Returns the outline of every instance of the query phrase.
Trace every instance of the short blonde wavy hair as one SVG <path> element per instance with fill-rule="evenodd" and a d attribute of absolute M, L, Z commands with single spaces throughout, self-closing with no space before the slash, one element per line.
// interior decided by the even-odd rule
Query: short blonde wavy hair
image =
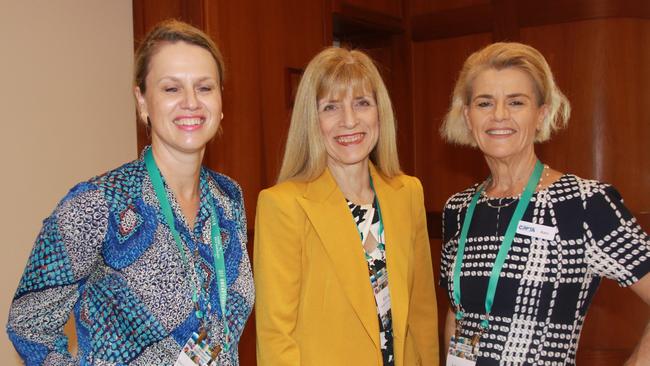
<path fill-rule="evenodd" d="M 314 180 L 322 174 L 327 165 L 327 154 L 321 132 L 318 111 L 318 100 L 330 96 L 338 97 L 345 94 L 349 88 L 355 94 L 372 91 L 377 103 L 379 123 L 379 136 L 377 144 L 370 153 L 370 158 L 381 174 L 391 177 L 401 174 L 397 150 L 395 120 L 392 105 L 386 88 L 381 76 L 371 58 L 361 51 L 332 47 L 323 50 L 311 60 L 307 66 L 297 89 L 283 160 L 277 182 L 294 179 L 304 181 Z"/>
<path fill-rule="evenodd" d="M 531 46 L 515 42 L 509 43 L 500 42 L 491 44 L 469 56 L 462 67 L 454 89 L 450 108 L 445 118 L 440 130 L 442 137 L 449 142 L 461 145 L 477 146 L 466 123 L 463 111 L 470 103 L 473 92 L 472 88 L 475 78 L 483 71 L 489 69 L 501 70 L 508 68 L 516 68 L 530 76 L 534 86 L 539 106 L 546 105 L 549 110 L 540 128 L 535 135 L 535 142 L 542 142 L 548 140 L 552 133 L 566 127 L 571 111 L 570 103 L 557 86 L 549 66 L 542 54 Z"/>

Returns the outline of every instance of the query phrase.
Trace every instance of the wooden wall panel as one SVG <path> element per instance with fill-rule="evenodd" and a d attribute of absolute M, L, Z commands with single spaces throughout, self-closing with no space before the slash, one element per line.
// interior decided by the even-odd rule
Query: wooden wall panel
<path fill-rule="evenodd" d="M 307 64 L 325 45 L 326 39 L 322 22 L 314 19 L 324 19 L 325 10 L 322 1 L 281 0 L 282 7 L 270 2 L 259 2 L 260 22 L 260 41 L 256 46 L 260 51 L 260 69 L 259 94 L 262 105 L 260 131 L 262 135 L 263 157 L 263 186 L 267 187 L 275 184 L 283 155 L 290 120 L 291 110 L 289 97 L 290 70 L 293 70 L 295 82 L 299 79 L 299 70 L 304 70 Z"/>
<path fill-rule="evenodd" d="M 223 108 L 224 118 L 222 122 L 223 134 L 215 138 L 208 146 L 205 159 L 206 165 L 235 179 L 243 188 L 247 216 L 253 219 L 257 194 L 262 187 L 262 164 L 261 135 L 259 130 L 261 111 L 261 101 L 258 95 L 260 70 L 258 64 L 259 57 L 257 20 L 255 16 L 257 7 L 254 0 L 245 0 L 234 2 L 225 0 L 207 2 L 206 13 L 206 32 L 211 35 L 222 51 L 226 65 L 226 75 L 223 94 Z M 252 227 L 252 220 L 248 227 Z"/>
<path fill-rule="evenodd" d="M 623 195 L 629 208 L 634 212 L 650 211 L 650 157 L 645 141 L 650 141 L 650 110 L 646 107 L 650 97 L 650 47 L 638 46 L 650 44 L 650 21 L 639 19 L 602 19 L 537 27 L 523 28 L 521 32 L 522 41 L 531 44 L 546 55 L 560 87 L 564 90 L 572 103 L 573 113 L 568 129 L 562 132 L 548 144 L 540 146 L 540 153 L 550 164 L 585 177 L 597 179 L 614 184 Z"/>
<path fill-rule="evenodd" d="M 414 142 L 415 134 L 413 119 L 413 85 L 412 70 L 413 64 L 410 55 L 412 55 L 412 42 L 408 41 L 410 33 L 393 36 L 391 40 L 392 45 L 391 49 L 392 69 L 393 70 L 391 84 L 388 90 L 394 107 L 397 127 L 397 140 L 398 150 L 402 171 L 410 175 L 415 175 L 416 146 Z"/>
<path fill-rule="evenodd" d="M 491 0 L 410 0 L 409 2 L 410 12 L 411 16 L 415 16 L 452 9 L 457 9 L 477 5 L 482 5 L 489 4 Z"/>
<path fill-rule="evenodd" d="M 644 142 L 650 140 L 650 112 L 646 106 L 650 96 L 650 48 L 638 46 L 650 42 L 650 22 L 644 19 L 623 19 L 604 19 L 526 28 L 521 29 L 522 41 L 531 44 L 545 54 L 560 86 L 572 102 L 573 112 L 568 129 L 538 148 L 540 157 L 552 166 L 589 178 L 594 178 L 614 184 L 625 198 L 626 205 L 635 213 L 650 211 L 650 158 Z M 640 337 L 650 316 L 649 307 L 628 289 L 622 289 L 611 281 L 605 279 L 595 297 L 585 323 L 578 353 L 578 364 L 601 365 L 619 365 L 623 363 Z"/>
<path fill-rule="evenodd" d="M 332 4 L 334 12 L 340 11 L 343 7 L 348 6 L 373 12 L 379 13 L 393 17 L 399 18 L 403 17 L 402 9 L 404 0 L 332 0 Z"/>
<path fill-rule="evenodd" d="M 413 103 L 415 143 L 416 147 L 415 162 L 416 174 L 422 181 L 425 192 L 425 203 L 428 211 L 441 211 L 446 199 L 454 193 L 468 187 L 487 176 L 487 169 L 481 155 L 477 150 L 448 145 L 440 138 L 439 129 L 449 106 L 450 95 L 463 62 L 473 52 L 491 42 L 491 33 L 454 38 L 414 43 L 413 50 Z"/>

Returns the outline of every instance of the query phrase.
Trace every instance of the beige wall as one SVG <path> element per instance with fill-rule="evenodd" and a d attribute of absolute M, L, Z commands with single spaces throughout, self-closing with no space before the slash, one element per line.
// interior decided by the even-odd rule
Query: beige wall
<path fill-rule="evenodd" d="M 0 358 L 2 365 L 20 365 L 17 356 L 6 336 L 5 328 L 8 309 L 41 222 L 74 184 L 137 157 L 134 119 L 134 105 L 131 93 L 131 77 L 133 50 L 132 4 L 130 0 L 0 0 L 0 207 L 0 319 Z"/>

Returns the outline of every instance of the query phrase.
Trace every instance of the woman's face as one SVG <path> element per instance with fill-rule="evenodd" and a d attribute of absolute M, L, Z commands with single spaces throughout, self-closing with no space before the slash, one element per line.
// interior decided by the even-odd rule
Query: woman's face
<path fill-rule="evenodd" d="M 330 96 L 318 100 L 318 113 L 321 133 L 328 156 L 328 165 L 350 166 L 366 162 L 370 153 L 377 143 L 379 134 L 379 122 L 377 105 L 373 92 L 365 91 L 359 95 L 353 95 L 352 89 L 348 88 L 344 95 L 338 97 Z"/>
<path fill-rule="evenodd" d="M 473 137 L 483 154 L 489 157 L 500 159 L 507 159 L 521 157 L 528 157 L 528 154 L 534 154 L 534 141 L 536 132 L 542 125 L 546 112 L 546 106 L 538 106 L 537 97 L 533 82 L 529 75 L 516 68 L 507 68 L 502 70 L 488 69 L 478 74 L 472 85 L 473 92 L 469 105 L 465 107 L 464 114 L 467 125 L 471 132 Z"/>
<path fill-rule="evenodd" d="M 210 52 L 198 46 L 179 41 L 162 45 L 150 59 L 149 72 L 145 80 L 147 88 L 144 95 L 136 87 L 136 95 L 142 119 L 149 117 L 151 121 L 151 129 L 152 145 L 175 152 L 190 153 L 202 151 L 218 130 L 222 116 L 221 90 L 216 62 Z"/>

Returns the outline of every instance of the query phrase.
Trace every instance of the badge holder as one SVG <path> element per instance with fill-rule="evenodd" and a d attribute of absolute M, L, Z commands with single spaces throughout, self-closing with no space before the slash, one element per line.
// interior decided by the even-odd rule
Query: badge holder
<path fill-rule="evenodd" d="M 470 338 L 461 336 L 462 331 L 462 327 L 461 323 L 462 317 L 459 319 L 457 315 L 455 334 L 451 338 L 447 357 L 446 366 L 475 366 L 479 351 L 479 343 L 482 336 L 486 331 L 486 328 L 482 324 L 479 331 Z"/>
<path fill-rule="evenodd" d="M 180 353 L 174 366 L 216 366 L 216 360 L 222 348 L 218 345 L 213 348 L 210 347 L 207 337 L 207 333 L 203 330 L 199 333 L 193 332 L 190 338 L 182 348 Z"/>

